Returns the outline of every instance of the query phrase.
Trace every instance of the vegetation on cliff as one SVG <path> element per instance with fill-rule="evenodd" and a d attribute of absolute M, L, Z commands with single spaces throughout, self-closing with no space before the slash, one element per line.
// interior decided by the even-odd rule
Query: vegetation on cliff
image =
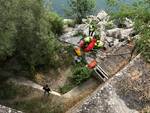
<path fill-rule="evenodd" d="M 81 23 L 83 18 L 86 18 L 86 16 L 89 16 L 87 15 L 92 14 L 95 8 L 96 4 L 96 0 L 68 0 L 69 7 L 68 10 L 66 8 L 66 14 L 70 17 L 76 20 L 77 23 Z"/>
<path fill-rule="evenodd" d="M 126 17 L 130 18 L 131 19 L 135 22 L 135 28 L 136 32 L 140 35 L 141 38 L 137 40 L 136 46 L 136 50 L 141 53 L 142 53 L 143 57 L 149 62 L 150 62 L 150 1 L 148 0 L 139 0 L 130 5 L 126 4 L 124 4 L 120 5 L 120 2 L 117 0 L 108 0 L 109 5 L 113 7 L 114 6 L 119 8 L 119 11 L 115 12 L 112 13 L 113 18 L 122 20 Z"/>

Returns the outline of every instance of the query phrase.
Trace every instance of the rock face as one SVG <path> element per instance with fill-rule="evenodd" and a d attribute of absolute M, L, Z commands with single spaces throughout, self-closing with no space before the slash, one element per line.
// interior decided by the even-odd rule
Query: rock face
<path fill-rule="evenodd" d="M 132 56 L 131 55 L 132 51 L 134 47 L 134 46 L 131 47 L 127 45 L 123 46 L 121 44 L 120 48 L 119 45 L 117 45 L 118 47 L 115 46 L 109 50 L 111 52 L 107 52 L 106 51 L 105 56 L 103 52 L 98 51 L 96 55 L 96 60 L 98 64 L 102 67 L 104 71 L 108 73 L 109 76 L 107 77 L 111 78 L 113 76 L 126 65 L 128 64 Z"/>
<path fill-rule="evenodd" d="M 107 36 L 116 38 L 121 39 L 126 39 L 124 40 L 128 39 L 129 36 L 134 32 L 133 28 L 126 29 L 118 28 L 114 28 L 116 29 L 107 30 L 106 32 Z"/>
<path fill-rule="evenodd" d="M 149 81 L 147 80 L 150 76 L 149 74 L 150 72 L 150 65 L 144 62 L 140 57 L 140 55 L 139 55 L 127 65 L 124 69 L 119 72 L 112 78 L 106 83 L 102 86 L 99 86 L 96 91 L 87 98 L 79 103 L 67 112 L 68 113 L 139 113 L 139 111 L 137 111 L 147 106 L 149 106 L 149 102 L 148 101 L 150 98 L 150 88 Z M 139 93 L 138 89 L 133 89 L 136 88 L 140 88 L 140 87 L 145 84 L 146 88 L 145 92 L 147 92 L 147 101 L 145 103 L 146 99 L 144 98 L 143 102 L 141 99 L 144 93 L 145 97 L 146 96 L 144 92 Z M 141 82 L 140 81 L 146 77 L 147 78 L 144 84 Z M 131 87 L 132 84 L 130 84 L 132 83 L 135 85 Z M 135 91 L 134 93 L 131 91 Z M 137 87 L 136 85 L 137 82 Z"/>
<path fill-rule="evenodd" d="M 134 24 L 135 23 L 131 22 L 133 21 L 127 18 L 125 18 L 125 22 L 124 23 L 127 29 L 128 28 L 132 28 Z"/>
<path fill-rule="evenodd" d="M 89 33 L 89 27 L 92 21 L 96 22 L 97 26 L 97 33 L 98 31 L 100 35 L 99 35 L 101 42 L 102 40 L 105 44 L 105 47 L 108 48 L 115 46 L 121 42 L 127 42 L 129 40 L 133 39 L 132 34 L 134 34 L 134 30 L 133 26 L 134 24 L 130 19 L 126 18 L 125 17 L 125 21 L 121 23 L 126 27 L 122 28 L 119 28 L 119 26 L 117 26 L 117 22 L 115 25 L 115 22 L 112 20 L 110 20 L 109 16 L 106 12 L 102 10 L 96 15 L 98 16 L 94 16 L 92 15 L 87 17 L 87 19 L 83 19 L 83 23 L 79 25 L 76 25 L 73 29 L 69 28 L 65 31 L 69 31 L 67 32 L 66 32 L 59 38 L 60 40 L 74 45 L 78 45 L 78 41 L 82 38 L 79 36 L 79 32 L 81 35 L 82 33 L 87 35 L 88 37 Z M 63 21 L 67 21 L 69 20 L 65 20 Z M 111 29 L 110 27 L 111 25 Z"/>
<path fill-rule="evenodd" d="M 96 51 L 93 58 L 96 59 L 98 66 L 99 64 L 108 75 L 109 80 L 105 83 L 99 86 L 96 91 L 87 98 L 76 105 L 66 113 L 138 113 L 144 108 L 150 105 L 150 84 L 149 80 L 150 76 L 150 64 L 146 64 L 139 55 L 130 62 L 133 56 L 134 44 L 130 40 L 139 38 L 138 34 L 135 36 L 134 28 L 133 27 L 134 23 L 130 19 L 126 18 L 124 22 L 120 23 L 118 20 L 118 24 L 109 19 L 109 15 L 104 11 L 100 11 L 96 17 L 92 15 L 83 20 L 84 24 L 77 25 L 70 31 L 61 36 L 60 39 L 71 44 L 78 45 L 78 41 L 82 38 L 77 35 L 79 32 L 88 35 L 89 28 L 90 22 L 95 21 L 97 24 L 97 30 L 100 34 L 99 36 L 101 41 L 103 41 L 106 48 L 106 51 L 98 50 Z M 107 26 L 111 24 L 113 26 Z"/>
<path fill-rule="evenodd" d="M 5 106 L 0 105 L 0 113 L 23 113 L 23 112 L 12 109 Z"/>
<path fill-rule="evenodd" d="M 108 30 L 106 31 L 106 35 L 110 37 L 119 38 L 120 36 L 121 31 L 120 28 L 116 28 L 114 29 Z"/>
<path fill-rule="evenodd" d="M 108 19 L 107 18 L 108 14 L 104 11 L 103 10 L 97 14 L 97 18 L 100 20 Z"/>

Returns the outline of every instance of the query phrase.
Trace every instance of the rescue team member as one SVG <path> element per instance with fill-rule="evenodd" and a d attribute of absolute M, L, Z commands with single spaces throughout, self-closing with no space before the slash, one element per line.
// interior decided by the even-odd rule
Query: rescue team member
<path fill-rule="evenodd" d="M 89 69 L 93 69 L 97 64 L 96 60 L 93 60 L 88 64 L 85 66 L 89 68 Z"/>
<path fill-rule="evenodd" d="M 96 43 L 96 39 L 94 37 L 89 44 L 84 50 L 85 52 L 89 52 L 90 51 L 94 48 Z"/>
<path fill-rule="evenodd" d="M 80 47 L 76 46 L 74 46 L 74 50 L 77 56 L 81 57 L 82 55 Z"/>
<path fill-rule="evenodd" d="M 90 23 L 92 24 L 89 26 L 89 36 L 93 36 L 94 33 L 96 29 L 96 25 L 94 25 L 94 21 Z"/>
<path fill-rule="evenodd" d="M 47 94 L 48 96 L 51 90 L 48 86 L 48 85 L 47 83 L 44 87 L 43 85 L 44 94 L 45 96 Z"/>
<path fill-rule="evenodd" d="M 102 48 L 104 47 L 104 43 L 102 41 L 98 40 L 97 41 L 95 44 L 95 48 L 94 46 L 95 49 Z"/>

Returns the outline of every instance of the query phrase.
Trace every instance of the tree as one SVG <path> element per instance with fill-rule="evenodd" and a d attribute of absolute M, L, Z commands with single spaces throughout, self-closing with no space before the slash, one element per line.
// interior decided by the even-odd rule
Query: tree
<path fill-rule="evenodd" d="M 17 47 L 16 51 L 17 53 L 24 62 L 25 63 L 29 66 L 29 69 L 34 72 L 35 68 L 41 66 L 52 66 L 54 67 L 56 62 L 55 57 L 57 51 L 59 46 L 57 40 L 56 42 L 55 34 L 52 30 L 54 27 L 54 30 L 56 25 L 57 27 L 57 24 L 61 23 L 61 20 L 54 25 L 53 22 L 54 21 L 49 21 L 51 16 L 45 9 L 43 4 L 43 0 L 20 0 L 18 4 L 18 10 L 19 8 L 17 19 L 17 26 L 16 24 L 17 30 L 18 30 L 16 43 Z M 59 28 L 60 30 L 61 32 L 61 28 Z"/>
<path fill-rule="evenodd" d="M 56 60 L 55 58 L 59 45 L 56 39 L 56 34 L 60 34 L 60 31 L 62 31 L 62 19 L 58 17 L 60 16 L 55 16 L 49 11 L 45 8 L 43 0 L 0 0 L 0 15 L 1 13 L 0 22 L 0 60 L 7 60 L 6 58 L 9 56 L 14 57 L 12 56 L 17 56 L 18 60 L 22 63 L 22 65 L 27 67 L 28 71 L 33 72 L 35 72 L 35 69 L 42 66 L 45 67 L 51 66 L 52 67 L 56 66 Z M 55 22 L 53 18 L 53 16 L 55 18 Z"/>
<path fill-rule="evenodd" d="M 3 61 L 7 59 L 7 57 L 12 55 L 15 50 L 15 41 L 14 39 L 16 35 L 17 30 L 16 32 L 15 24 L 14 20 L 16 16 L 16 13 L 14 12 L 16 7 L 16 1 L 10 0 L 0 0 L 0 61 Z"/>
<path fill-rule="evenodd" d="M 96 4 L 96 0 L 69 0 L 68 2 L 69 6 L 67 11 L 66 9 L 66 14 L 72 18 L 73 18 L 78 22 L 76 23 L 81 23 L 82 22 L 82 18 L 85 18 L 87 15 L 92 14 L 95 8 Z"/>
<path fill-rule="evenodd" d="M 48 12 L 47 17 L 49 24 L 50 26 L 51 24 L 50 28 L 53 33 L 57 35 L 61 35 L 63 32 L 63 19 L 57 14 L 53 12 Z"/>

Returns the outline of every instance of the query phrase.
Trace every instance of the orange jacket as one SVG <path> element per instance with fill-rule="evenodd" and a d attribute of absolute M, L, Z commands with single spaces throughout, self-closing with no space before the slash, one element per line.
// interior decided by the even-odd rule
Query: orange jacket
<path fill-rule="evenodd" d="M 90 61 L 92 62 L 88 64 L 88 68 L 91 69 L 93 69 L 97 64 L 96 60 L 92 60 L 94 61 Z"/>

